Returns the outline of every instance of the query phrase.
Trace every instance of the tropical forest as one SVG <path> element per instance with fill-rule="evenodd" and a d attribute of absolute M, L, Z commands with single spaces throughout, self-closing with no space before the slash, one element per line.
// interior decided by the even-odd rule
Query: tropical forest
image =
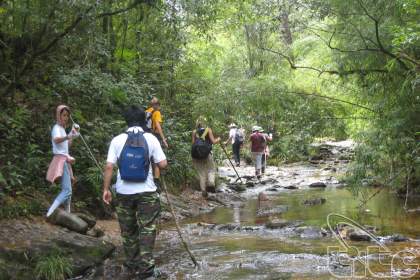
<path fill-rule="evenodd" d="M 69 279 L 380 279 L 418 279 L 420 275 L 420 0 L 15 0 L 0 0 L 0 280 L 14 279 L 60 280 Z"/>

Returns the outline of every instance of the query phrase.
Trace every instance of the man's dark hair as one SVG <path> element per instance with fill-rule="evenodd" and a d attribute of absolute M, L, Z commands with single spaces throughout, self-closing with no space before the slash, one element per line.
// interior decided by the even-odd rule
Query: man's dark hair
<path fill-rule="evenodd" d="M 128 127 L 137 126 L 144 126 L 145 124 L 145 113 L 144 109 L 139 106 L 135 105 L 131 105 L 127 107 L 123 113 L 124 118 L 128 126 Z"/>

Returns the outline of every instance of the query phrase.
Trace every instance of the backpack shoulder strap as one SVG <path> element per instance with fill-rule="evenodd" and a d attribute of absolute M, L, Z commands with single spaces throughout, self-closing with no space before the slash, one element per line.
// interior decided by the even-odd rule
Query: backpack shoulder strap
<path fill-rule="evenodd" d="M 203 133 L 200 137 L 200 139 L 201 137 L 204 141 L 209 131 L 209 130 L 208 126 L 207 129 L 206 127 Z"/>

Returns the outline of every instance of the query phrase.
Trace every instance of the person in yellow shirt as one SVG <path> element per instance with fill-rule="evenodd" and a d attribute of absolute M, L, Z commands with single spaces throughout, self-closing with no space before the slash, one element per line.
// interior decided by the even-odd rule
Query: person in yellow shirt
<path fill-rule="evenodd" d="M 155 97 L 153 97 L 150 103 L 150 107 L 146 109 L 146 125 L 145 130 L 154 134 L 162 145 L 166 148 L 169 148 L 161 126 L 163 122 L 162 116 L 160 110 L 160 104 L 159 100 Z M 157 164 L 155 164 L 152 157 L 153 170 L 154 182 L 157 187 L 159 193 L 161 188 L 160 177 L 160 170 Z"/>
<path fill-rule="evenodd" d="M 151 105 L 150 107 L 146 109 L 146 124 L 148 128 L 158 139 L 164 146 L 166 148 L 168 148 L 167 140 L 166 139 L 163 132 L 162 127 L 163 120 L 162 117 L 160 110 L 160 104 L 159 100 L 155 97 L 153 97 L 151 101 Z"/>

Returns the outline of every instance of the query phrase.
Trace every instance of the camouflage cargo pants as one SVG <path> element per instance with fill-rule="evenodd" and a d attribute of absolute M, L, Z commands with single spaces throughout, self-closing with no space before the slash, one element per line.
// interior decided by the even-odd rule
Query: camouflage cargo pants
<path fill-rule="evenodd" d="M 159 196 L 156 192 L 152 192 L 128 195 L 117 194 L 117 211 L 126 259 L 125 265 L 129 268 L 143 274 L 148 274 L 153 272 L 155 264 L 153 253 L 156 235 L 156 223 L 160 213 L 160 201 Z"/>

